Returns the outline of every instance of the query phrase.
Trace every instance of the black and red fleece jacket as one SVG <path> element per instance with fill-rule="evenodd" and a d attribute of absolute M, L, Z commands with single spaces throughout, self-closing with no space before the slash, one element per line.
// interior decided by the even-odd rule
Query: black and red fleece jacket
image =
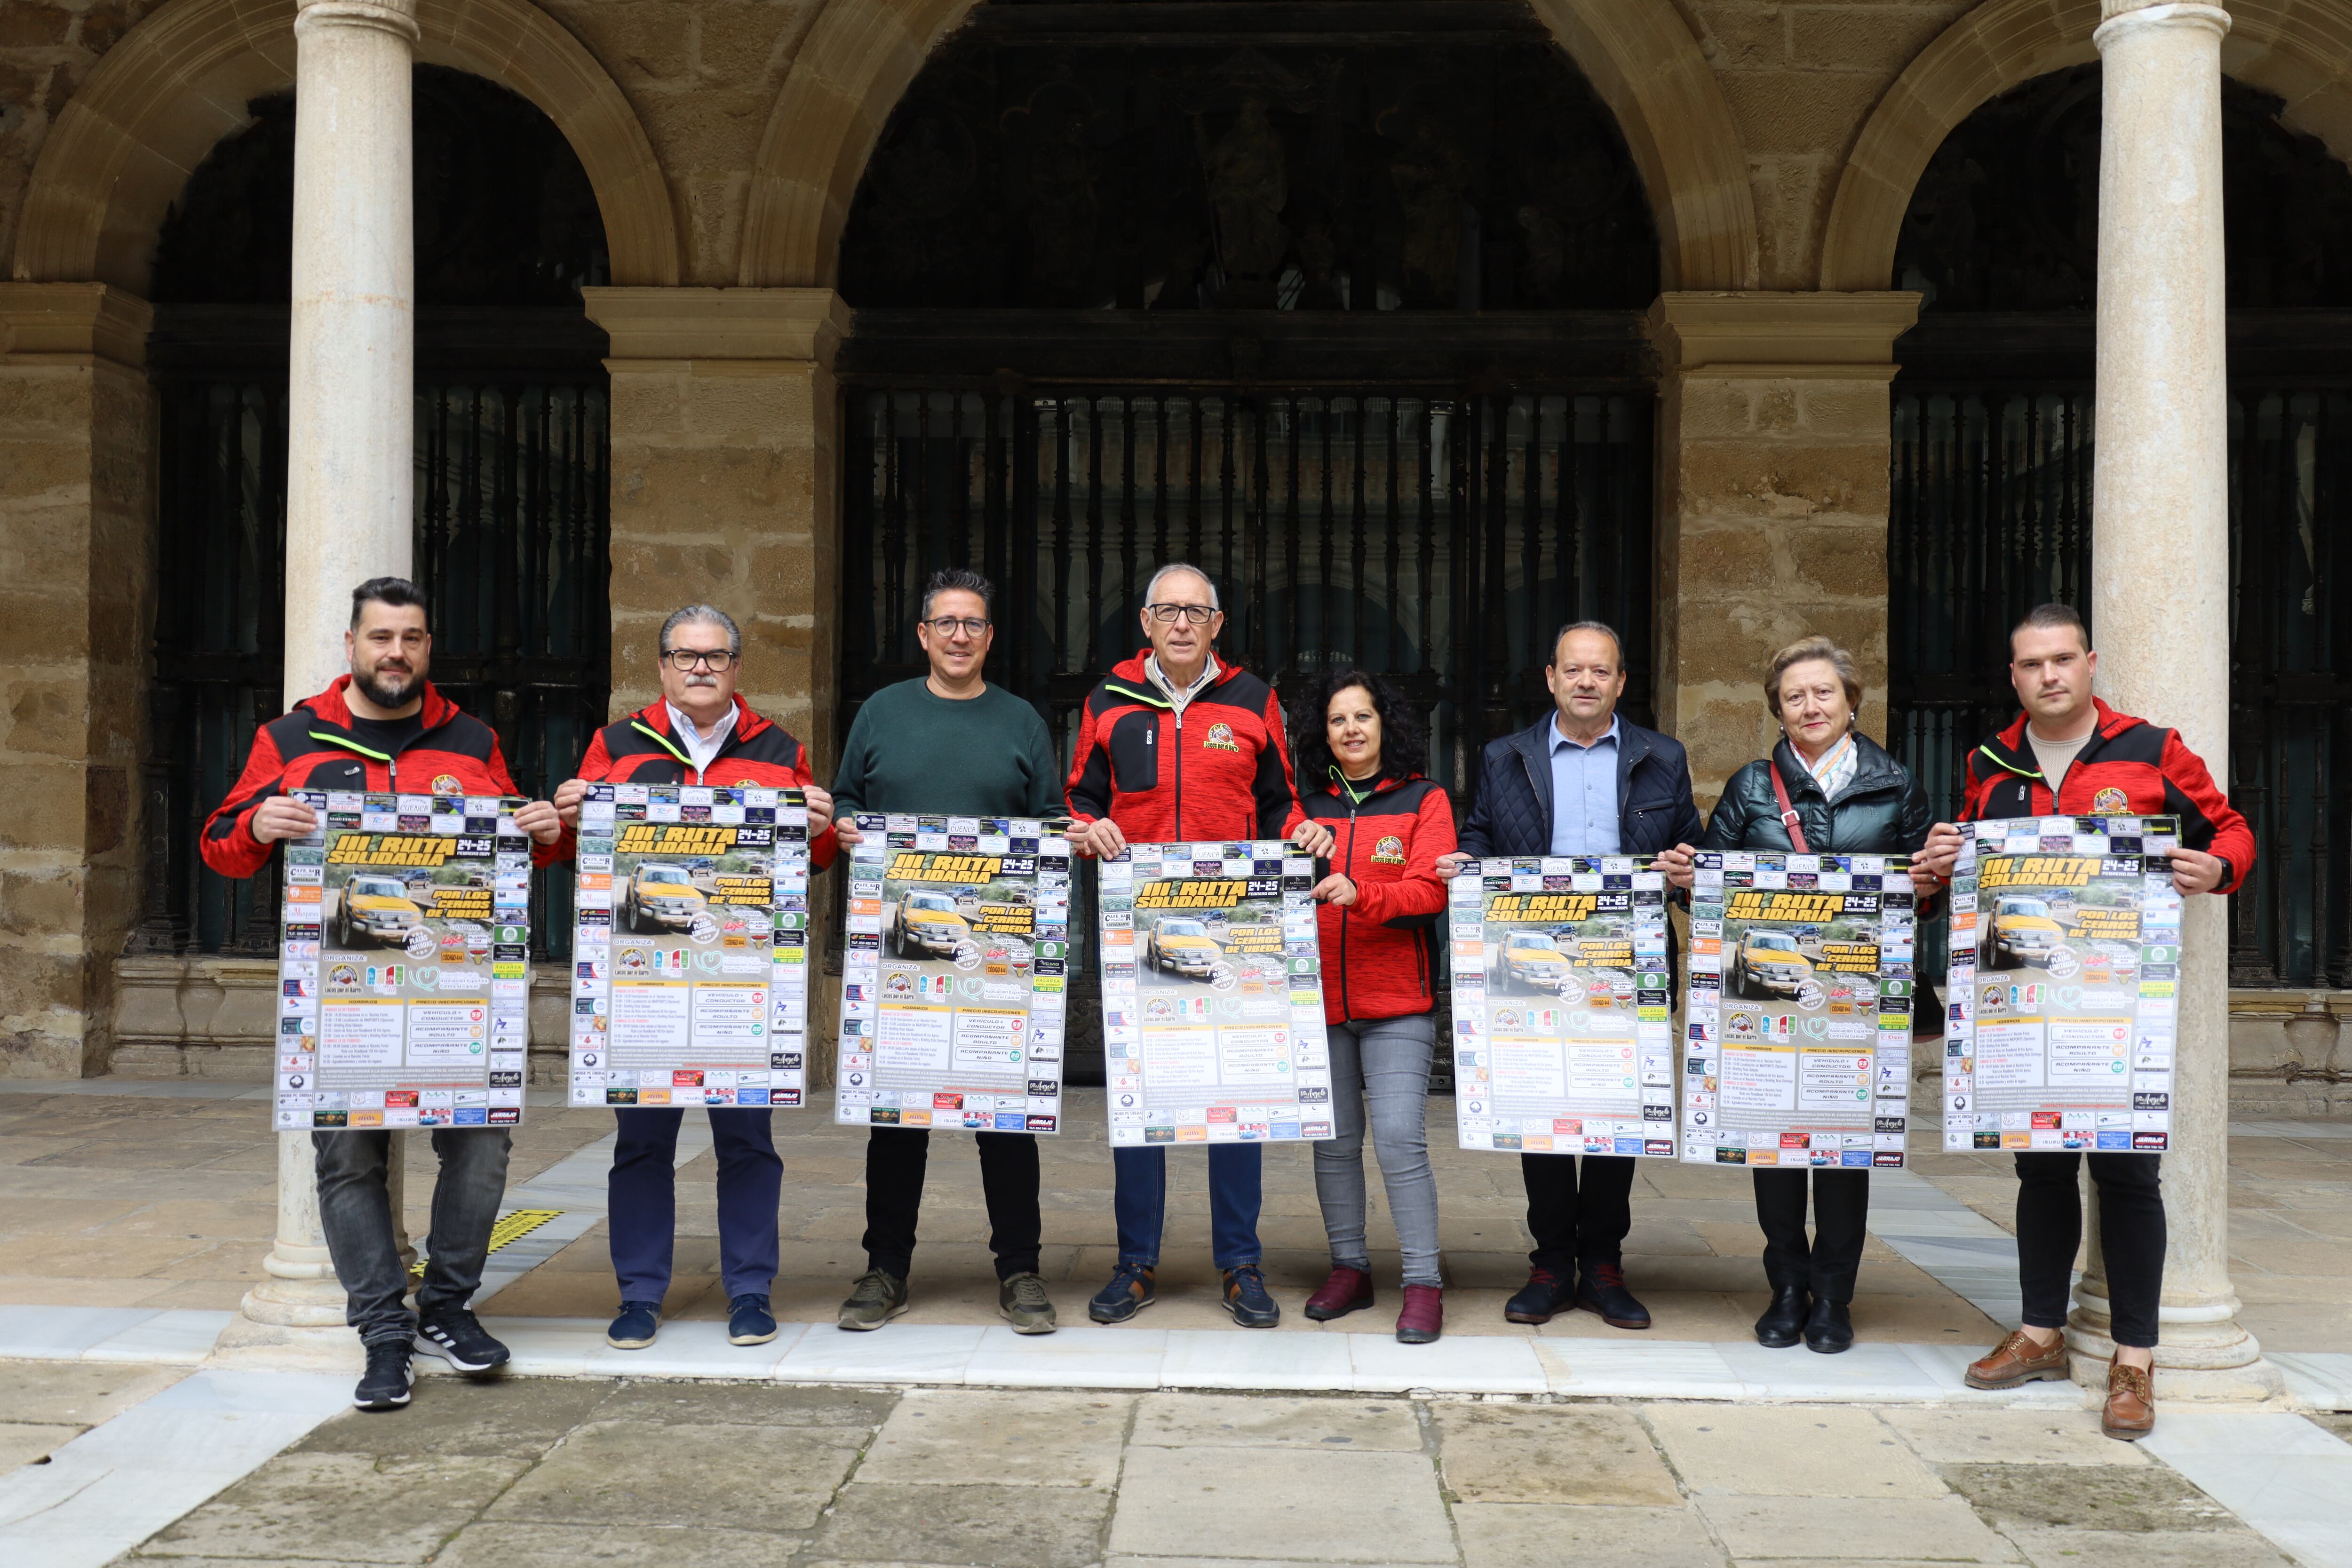
<path fill-rule="evenodd" d="M 493 730 L 447 700 L 428 680 L 423 688 L 420 732 L 396 754 L 383 752 L 356 739 L 344 694 L 352 679 L 347 674 L 257 730 L 243 773 L 202 829 L 199 850 L 205 864 L 220 875 L 245 879 L 263 868 L 274 847 L 253 837 L 251 818 L 266 799 L 305 789 L 429 795 L 518 795 Z M 533 845 L 534 864 L 545 865 L 557 857 L 555 846 Z"/>
<path fill-rule="evenodd" d="M 1266 682 L 1223 660 L 1216 679 L 1190 700 L 1181 716 L 1145 674 L 1146 649 L 1117 666 L 1087 699 L 1066 794 L 1072 817 L 1082 826 L 1108 816 L 1132 843 L 1238 841 L 1285 837 L 1305 818 L 1296 798 L 1279 700 Z"/>
<path fill-rule="evenodd" d="M 2205 763 L 2183 742 L 2178 732 L 2116 711 L 2095 698 L 2099 721 L 2094 733 L 2063 777 L 2054 797 L 2030 745 L 2024 715 L 1969 755 L 1962 821 L 2032 816 L 2178 816 L 2184 847 L 2218 856 L 2225 864 L 2219 893 L 2236 892 L 2254 864 L 2256 850 L 2250 826 L 2214 783 Z"/>
<path fill-rule="evenodd" d="M 808 788 L 814 784 L 805 747 L 786 730 L 754 712 L 739 694 L 735 698 L 736 721 L 707 770 L 698 771 L 670 721 L 667 700 L 659 700 L 597 731 L 574 776 L 589 783 L 640 783 L 738 787 Z M 810 843 L 811 865 L 821 869 L 832 864 L 838 847 L 830 826 Z M 576 830 L 569 824 L 552 851 L 552 858 L 570 861 L 576 854 Z"/>
<path fill-rule="evenodd" d="M 1322 904 L 1318 911 L 1327 1021 L 1371 1020 L 1426 1013 L 1433 1007 L 1438 925 L 1449 894 L 1434 862 L 1458 847 L 1452 806 L 1444 790 L 1419 774 L 1383 776 L 1359 785 L 1334 775 L 1328 787 L 1305 795 L 1305 812 L 1335 834 L 1329 869 L 1350 879 L 1359 895 L 1353 907 Z"/>

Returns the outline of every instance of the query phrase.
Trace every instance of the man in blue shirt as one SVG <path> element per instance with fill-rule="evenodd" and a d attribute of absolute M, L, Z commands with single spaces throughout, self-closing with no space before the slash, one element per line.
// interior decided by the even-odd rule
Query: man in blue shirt
<path fill-rule="evenodd" d="M 1461 854 L 1440 861 L 1441 873 L 1450 877 L 1464 860 L 1488 857 L 1654 855 L 1702 831 L 1684 747 L 1675 740 L 1625 721 L 1615 710 L 1626 682 L 1622 640 L 1609 626 L 1589 620 L 1562 628 L 1545 677 L 1557 708 L 1538 724 L 1486 746 L 1473 805 L 1460 837 Z M 1652 1317 L 1625 1285 L 1622 1266 L 1635 1161 L 1631 1157 L 1583 1155 L 1581 1190 L 1575 1154 L 1522 1153 L 1522 1176 L 1528 1201 L 1528 1224 L 1535 1241 L 1528 1282 L 1505 1307 L 1509 1321 L 1540 1324 L 1570 1305 L 1595 1312 L 1612 1327 L 1646 1330 Z"/>

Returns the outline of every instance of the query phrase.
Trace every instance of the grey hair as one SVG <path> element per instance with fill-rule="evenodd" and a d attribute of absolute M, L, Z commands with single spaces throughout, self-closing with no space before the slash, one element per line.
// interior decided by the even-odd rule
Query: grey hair
<path fill-rule="evenodd" d="M 1150 580 L 1142 598 L 1146 605 L 1155 602 L 1159 584 L 1167 576 L 1175 574 L 1189 574 L 1200 578 L 1208 588 L 1212 609 L 1222 610 L 1221 601 L 1214 578 L 1202 568 L 1187 563 L 1177 562 L 1165 564 L 1157 569 Z"/>
<path fill-rule="evenodd" d="M 1608 636 L 1615 648 L 1617 667 L 1621 672 L 1625 665 L 1623 640 L 1614 627 L 1602 621 L 1588 619 L 1563 625 L 1554 636 L 1552 657 L 1547 661 L 1548 665 L 1557 666 L 1559 646 L 1567 636 L 1580 632 Z"/>
<path fill-rule="evenodd" d="M 926 583 L 921 599 L 920 619 L 929 620 L 935 596 L 943 592 L 957 591 L 971 593 L 982 598 L 984 614 L 992 619 L 995 588 L 988 579 L 978 572 L 961 568 L 948 568 L 935 572 Z"/>
<path fill-rule="evenodd" d="M 1781 648 L 1770 663 L 1762 687 L 1769 713 L 1780 717 L 1780 684 L 1788 669 L 1801 663 L 1819 661 L 1830 663 L 1844 688 L 1851 709 L 1859 713 L 1864 689 L 1855 662 L 1851 654 L 1826 637 L 1812 636 Z"/>
<path fill-rule="evenodd" d="M 723 611 L 709 604 L 692 604 L 676 610 L 663 622 L 658 643 L 659 652 L 665 656 L 670 651 L 672 633 L 680 626 L 691 624 L 711 625 L 722 628 L 729 637 L 729 654 L 740 658 L 741 651 L 741 636 L 736 622 Z"/>

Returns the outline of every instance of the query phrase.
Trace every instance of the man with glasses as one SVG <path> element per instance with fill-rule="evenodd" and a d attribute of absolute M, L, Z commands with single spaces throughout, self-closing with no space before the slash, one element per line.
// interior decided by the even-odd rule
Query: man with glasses
<path fill-rule="evenodd" d="M 814 785 L 805 747 L 787 731 L 754 712 L 735 691 L 742 661 L 740 632 L 730 616 L 709 605 L 690 605 L 670 615 L 657 643 L 663 699 L 597 732 L 575 777 L 559 787 L 553 800 L 565 823 L 564 858 L 574 852 L 579 806 L 593 782 L 800 789 L 809 800 L 812 866 L 821 868 L 835 858 L 831 795 Z M 614 1349 L 639 1350 L 654 1342 L 672 1274 L 676 1212 L 674 1166 L 684 1107 L 615 1109 L 619 1135 L 608 1183 L 610 1246 L 622 1306 L 606 1336 Z M 722 1279 L 729 1298 L 730 1344 L 750 1345 L 771 1342 L 778 1330 L 770 1309 L 770 1289 L 779 1266 L 777 1215 L 782 1166 L 772 1140 L 769 1108 L 714 1107 L 708 1110 L 714 1142 Z"/>
<path fill-rule="evenodd" d="M 1148 585 L 1139 621 L 1150 646 L 1113 669 L 1087 698 L 1067 793 L 1078 853 L 1110 858 L 1135 842 L 1234 841 L 1289 837 L 1310 855 L 1328 854 L 1334 836 L 1306 815 L 1296 796 L 1279 700 L 1266 682 L 1217 658 L 1212 649 L 1223 620 L 1215 586 L 1199 567 L 1175 563 L 1158 569 Z M 1262 1144 L 1219 1142 L 1207 1146 L 1213 1259 L 1222 1273 L 1223 1306 L 1243 1327 L 1273 1327 L 1281 1315 L 1263 1279 L 1257 1225 L 1262 1199 Z M 1166 1199 L 1166 1149 L 1153 1146 L 1114 1150 L 1118 1261 L 1110 1280 L 1088 1303 L 1097 1322 L 1124 1322 L 1154 1300 Z"/>
<path fill-rule="evenodd" d="M 926 585 L 916 636 L 930 665 L 927 676 L 886 687 L 859 706 L 834 783 L 838 842 L 859 843 L 855 812 L 1054 819 L 1063 815 L 1059 758 L 1037 710 L 982 677 L 992 642 L 993 586 L 978 573 L 952 568 L 934 574 Z M 877 1126 L 870 1130 L 866 1158 L 867 1270 L 857 1279 L 836 1320 L 843 1330 L 875 1330 L 908 1310 L 908 1279 L 927 1169 L 929 1129 Z M 981 1131 L 975 1137 L 999 1288 L 999 1310 L 1018 1333 L 1054 1332 L 1056 1317 L 1040 1272 L 1041 1222 L 1038 1142 L 1031 1133 Z"/>
<path fill-rule="evenodd" d="M 199 848 L 206 865 L 224 877 L 248 878 L 267 866 L 278 841 L 316 832 L 317 814 L 291 791 L 340 791 L 506 796 L 517 795 L 494 731 L 447 700 L 428 680 L 432 647 L 425 594 L 406 579 L 381 576 L 356 586 L 344 646 L 349 672 L 256 731 L 244 773 L 203 828 Z M 438 1163 L 429 1251 L 413 1314 L 404 1302 L 410 1279 L 398 1253 L 388 1188 L 389 1130 L 313 1132 L 320 1220 L 337 1277 L 347 1291 L 347 1321 L 362 1341 L 366 1367 L 353 1396 L 358 1409 L 386 1412 L 410 1403 L 413 1351 L 436 1355 L 468 1375 L 491 1373 L 509 1360 L 508 1348 L 484 1331 L 467 1305 L 478 1287 L 506 1179 L 510 1139 L 504 1127 L 439 1127 L 431 1135 Z M 562 826 L 555 807 L 535 800 L 514 812 L 515 825 L 542 847 L 533 857 L 542 864 L 554 858 Z"/>

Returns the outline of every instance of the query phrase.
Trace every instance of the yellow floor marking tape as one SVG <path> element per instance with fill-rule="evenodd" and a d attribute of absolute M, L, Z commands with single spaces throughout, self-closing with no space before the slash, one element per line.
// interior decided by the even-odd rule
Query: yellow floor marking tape
<path fill-rule="evenodd" d="M 495 1221 L 488 1250 L 493 1254 L 501 1248 L 544 1226 L 566 1211 L 540 1209 L 522 1209 L 502 1215 Z M 410 1269 L 411 1277 L 421 1277 L 426 1264 L 421 1258 Z"/>

